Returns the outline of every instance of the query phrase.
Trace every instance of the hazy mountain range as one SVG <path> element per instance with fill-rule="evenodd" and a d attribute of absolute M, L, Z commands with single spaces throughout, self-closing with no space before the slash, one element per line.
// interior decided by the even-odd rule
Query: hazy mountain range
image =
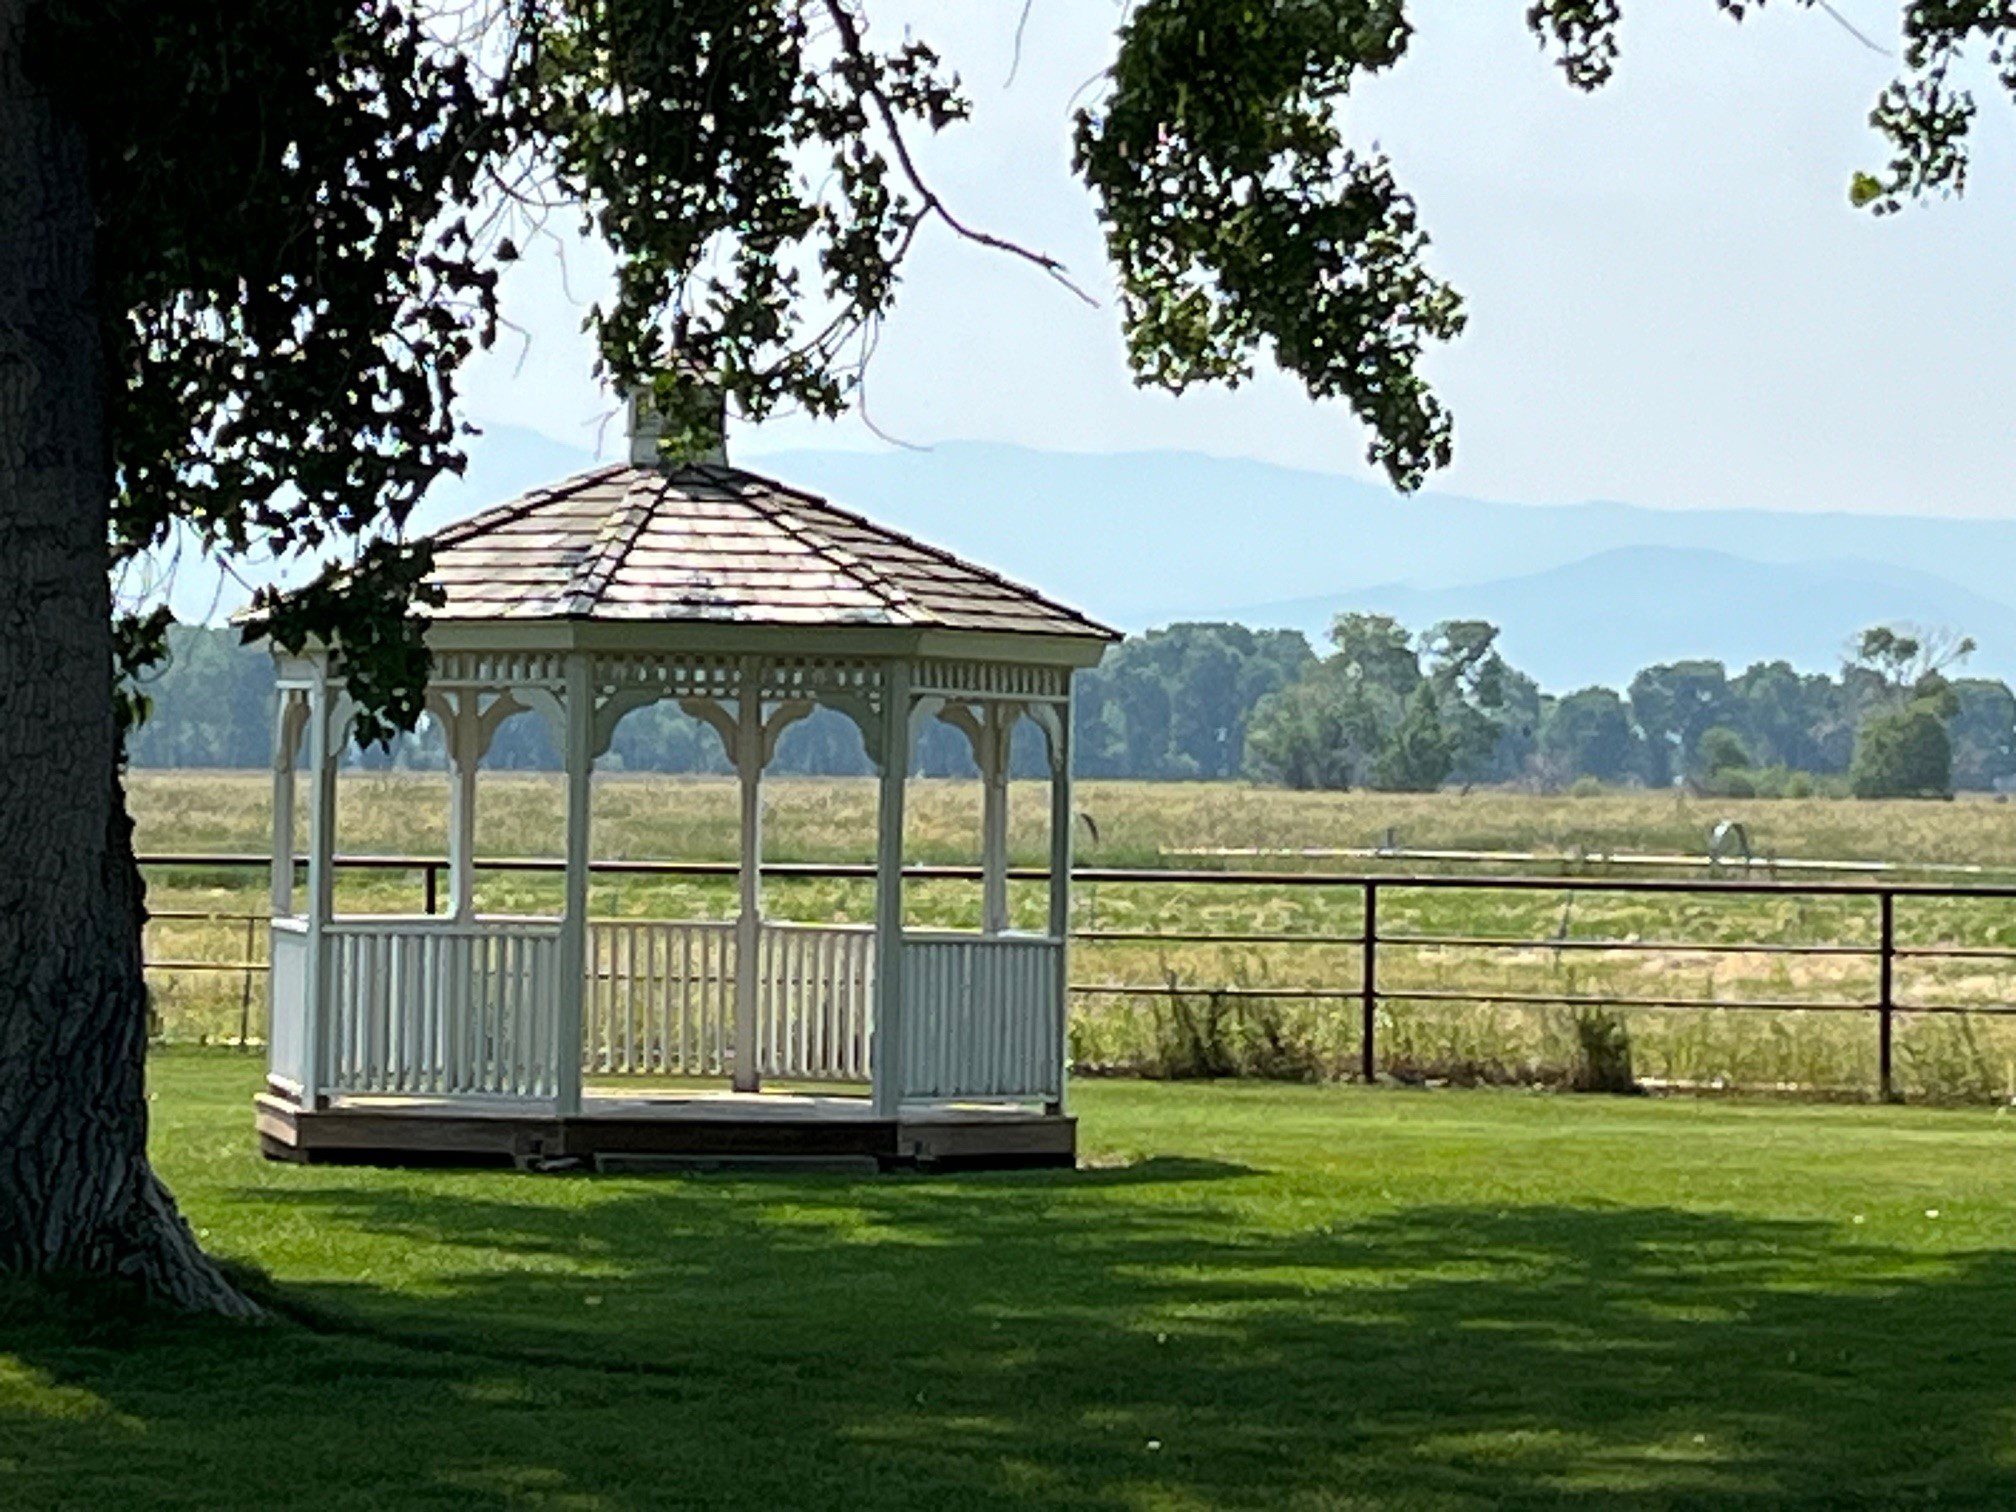
<path fill-rule="evenodd" d="M 1733 664 L 1783 657 L 1808 670 L 1832 669 L 1852 634 L 1879 620 L 1949 627 L 1980 641 L 1971 671 L 2016 678 L 2016 521 L 1714 508 L 1663 510 L 1610 502 L 1538 507 L 1430 493 L 1406 500 L 1372 483 L 1260 463 L 1171 452 L 1077 454 L 958 442 L 923 451 L 774 453 L 737 459 L 1030 582 L 1127 631 L 1183 619 L 1225 618 L 1304 629 L 1318 640 L 1333 615 L 1348 608 L 1388 611 L 1417 629 L 1444 617 L 1485 617 L 1502 625 L 1507 655 L 1552 690 L 1624 680 L 1646 663 L 1707 655 Z M 441 488 L 414 522 L 422 530 L 592 463 L 587 455 L 528 431 L 494 426 L 474 446 L 468 475 Z"/>

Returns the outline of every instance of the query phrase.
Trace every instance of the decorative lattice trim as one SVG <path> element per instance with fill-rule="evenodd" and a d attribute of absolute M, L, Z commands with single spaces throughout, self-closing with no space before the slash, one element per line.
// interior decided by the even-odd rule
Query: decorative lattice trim
<path fill-rule="evenodd" d="M 1070 675 L 1069 668 L 933 658 L 918 662 L 913 684 L 916 693 L 965 699 L 1062 700 L 1068 696 Z"/>

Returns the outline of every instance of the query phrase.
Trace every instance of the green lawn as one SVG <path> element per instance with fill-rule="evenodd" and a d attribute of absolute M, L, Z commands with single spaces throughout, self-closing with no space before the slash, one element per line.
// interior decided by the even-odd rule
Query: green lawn
<path fill-rule="evenodd" d="M 0 1313 L 0 1504 L 9 1508 L 790 1505 L 1415 1506 L 1939 1503 L 2008 1506 L 2016 1492 L 2016 1119 L 1991 1113 L 1272 1086 L 1079 1083 L 1087 1170 L 976 1176 L 573 1177 L 267 1166 L 254 1155 L 247 1112 L 260 1067 L 231 1053 L 176 1051 L 155 1064 L 158 1159 L 214 1251 L 265 1271 L 300 1322 L 262 1330 L 45 1318 L 17 1298 Z"/>

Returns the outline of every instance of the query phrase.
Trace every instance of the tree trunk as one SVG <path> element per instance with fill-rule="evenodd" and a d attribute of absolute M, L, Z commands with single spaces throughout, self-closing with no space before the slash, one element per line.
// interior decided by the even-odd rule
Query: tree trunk
<path fill-rule="evenodd" d="M 22 51 L 30 0 L 0 0 L 0 1272 L 124 1278 L 171 1305 L 244 1316 L 257 1313 L 204 1255 L 146 1160 L 146 1004 L 140 936 L 145 906 L 118 774 L 107 570 L 111 475 L 105 429 L 105 395 L 92 274 L 93 225 L 83 134 L 24 73 Z"/>

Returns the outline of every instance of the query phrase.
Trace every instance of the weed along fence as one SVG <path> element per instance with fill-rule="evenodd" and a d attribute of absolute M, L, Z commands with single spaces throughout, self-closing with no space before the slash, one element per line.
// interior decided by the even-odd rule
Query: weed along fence
<path fill-rule="evenodd" d="M 2016 887 L 1942 882 L 1079 868 L 1071 936 L 1069 1047 L 1079 1073 L 1622 1083 L 1951 1099 L 2016 1098 Z M 143 857 L 155 906 L 148 944 L 158 1032 L 166 1038 L 257 1042 L 265 1037 L 265 856 L 186 854 Z M 706 937 L 654 945 L 641 918 L 732 908 L 734 863 L 611 861 L 595 864 L 591 902 L 599 921 L 590 972 L 679 974 L 693 1006 L 672 1074 L 714 1074 L 708 1015 L 718 1016 L 721 968 Z M 765 883 L 804 892 L 796 915 L 832 921 L 777 945 L 772 971 L 838 973 L 854 986 L 814 1044 L 774 1046 L 779 1070 L 810 1073 L 866 1055 L 858 1012 L 873 968 L 861 942 L 872 908 L 870 865 L 772 863 Z M 339 885 L 369 909 L 441 911 L 446 862 L 427 857 L 357 856 L 338 860 Z M 959 928 L 978 905 L 977 867 L 908 868 L 908 923 Z M 559 860 L 484 860 L 484 884 L 508 910 L 559 886 Z M 1011 903 L 1019 917 L 1040 909 L 1038 873 L 1011 872 Z"/>

